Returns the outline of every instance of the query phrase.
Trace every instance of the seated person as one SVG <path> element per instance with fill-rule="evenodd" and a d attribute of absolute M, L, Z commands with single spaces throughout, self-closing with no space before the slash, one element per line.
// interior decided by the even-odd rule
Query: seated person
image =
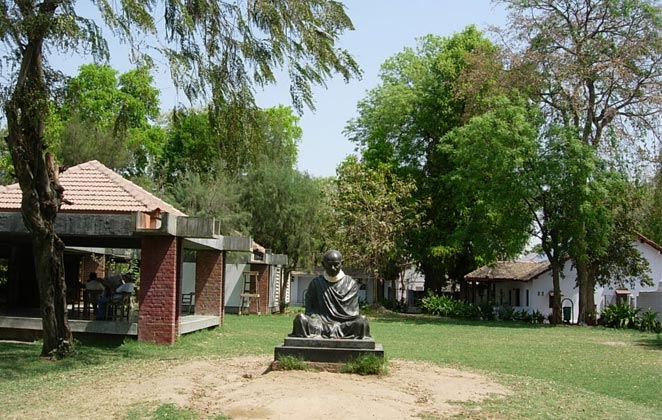
<path fill-rule="evenodd" d="M 92 305 L 93 313 L 96 313 L 98 300 L 102 297 L 105 291 L 105 287 L 98 278 L 96 272 L 90 272 L 88 280 L 85 285 L 85 289 L 83 294 L 84 308 L 84 315 L 88 314 L 89 305 Z"/>
<path fill-rule="evenodd" d="M 313 279 L 307 291 L 305 313 L 296 315 L 294 322 L 292 337 L 316 337 L 336 339 L 340 338 L 355 339 L 370 338 L 369 324 L 367 319 L 363 316 L 359 315 L 358 286 L 356 282 L 342 271 L 342 256 L 340 252 L 335 250 L 330 250 L 324 254 L 322 263 L 326 273 Z"/>
<path fill-rule="evenodd" d="M 131 273 L 125 273 L 121 278 L 122 284 L 118 286 L 115 290 L 115 292 L 112 297 L 112 301 L 116 302 L 120 301 L 123 293 L 131 293 L 135 290 L 135 286 L 133 276 Z"/>
<path fill-rule="evenodd" d="M 96 272 L 91 272 L 89 275 L 88 281 L 85 285 L 85 290 L 100 291 L 104 291 L 105 287 L 101 281 L 99 280 Z"/>
<path fill-rule="evenodd" d="M 119 281 L 119 285 L 113 289 L 112 295 L 109 297 L 105 296 L 100 298 L 98 302 L 97 313 L 96 320 L 106 320 L 106 309 L 109 302 L 121 302 L 123 293 L 133 293 L 135 288 L 134 281 L 132 274 L 129 273 L 118 276 L 112 276 L 113 279 L 117 278 Z M 115 279 L 111 281 L 115 284 Z"/>
<path fill-rule="evenodd" d="M 108 295 L 112 295 L 117 288 L 121 285 L 123 284 L 123 276 L 119 274 L 117 275 L 109 276 L 102 279 L 101 278 L 101 282 L 105 285 Z"/>

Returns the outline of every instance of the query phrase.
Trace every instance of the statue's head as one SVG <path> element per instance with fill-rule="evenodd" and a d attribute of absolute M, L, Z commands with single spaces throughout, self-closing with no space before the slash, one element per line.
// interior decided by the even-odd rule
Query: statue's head
<path fill-rule="evenodd" d="M 338 275 L 342 267 L 343 260 L 342 255 L 339 251 L 335 250 L 329 250 L 324 254 L 322 264 L 326 272 L 329 276 L 334 277 Z"/>

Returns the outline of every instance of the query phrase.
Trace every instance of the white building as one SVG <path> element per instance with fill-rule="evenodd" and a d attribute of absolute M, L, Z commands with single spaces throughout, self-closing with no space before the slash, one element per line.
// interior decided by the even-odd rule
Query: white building
<path fill-rule="evenodd" d="M 538 311 L 547 317 L 552 311 L 553 281 L 549 262 L 521 261 L 503 261 L 482 267 L 464 276 L 470 287 L 470 298 L 476 302 L 488 299 L 499 305 L 511 306 L 517 310 Z M 650 264 L 649 274 L 653 282 L 653 286 L 641 286 L 637 280 L 634 284 L 601 286 L 596 287 L 594 299 L 598 316 L 605 306 L 619 302 L 627 302 L 644 310 L 650 308 L 654 311 L 662 314 L 662 247 L 649 239 L 639 235 L 633 244 Z M 564 321 L 577 322 L 579 297 L 576 279 L 576 274 L 571 261 L 567 261 L 564 267 L 560 284 Z"/>

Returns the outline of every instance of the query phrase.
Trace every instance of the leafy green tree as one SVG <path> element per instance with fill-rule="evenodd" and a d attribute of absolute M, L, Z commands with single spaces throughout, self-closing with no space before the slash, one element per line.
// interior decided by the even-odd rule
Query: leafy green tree
<path fill-rule="evenodd" d="M 213 162 L 221 160 L 225 162 L 223 170 L 230 174 L 237 174 L 251 166 L 259 164 L 264 158 L 292 166 L 296 163 L 299 143 L 303 132 L 298 124 L 299 120 L 291 108 L 282 105 L 277 107 L 251 110 L 250 115 L 251 122 L 249 130 L 234 130 L 227 127 L 221 132 L 215 129 L 208 110 L 180 109 L 173 110 L 167 130 L 167 138 L 159 164 L 159 171 L 162 177 L 172 184 L 179 175 L 189 172 L 204 172 L 217 168 Z"/>
<path fill-rule="evenodd" d="M 335 232 L 333 243 L 338 249 L 342 249 L 346 260 L 351 261 L 351 266 L 369 270 L 382 286 L 386 280 L 395 280 L 397 274 L 410 267 L 413 262 L 412 255 L 407 243 L 407 232 L 422 223 L 422 215 L 413 195 L 416 190 L 415 182 L 394 175 L 393 171 L 385 165 L 376 168 L 372 168 L 358 161 L 355 156 L 350 156 L 338 167 L 337 198 L 333 204 L 333 225 Z"/>
<path fill-rule="evenodd" d="M 659 32 L 662 27 L 662 11 L 655 2 L 646 0 L 574 1 L 535 0 L 531 1 L 506 0 L 511 13 L 509 25 L 516 35 L 510 46 L 524 46 L 524 50 L 511 61 L 524 63 L 526 68 L 534 71 L 533 93 L 544 113 L 548 125 L 558 124 L 575 133 L 583 142 L 606 156 L 626 155 L 634 140 L 640 147 L 645 144 L 644 139 L 651 137 L 659 141 L 661 137 L 657 120 L 662 104 L 659 100 L 662 92 L 662 39 Z M 602 240 L 610 236 L 608 224 L 603 231 L 590 220 L 583 220 L 575 232 L 573 249 L 569 251 L 577 267 L 580 291 L 580 322 L 586 322 L 591 314 L 595 267 L 591 267 L 592 262 L 600 261 L 588 254 L 603 254 L 609 242 Z M 593 216 L 589 213 L 575 213 L 572 217 Z M 588 230 L 589 226 L 595 227 L 598 231 Z M 579 201 L 575 207 L 582 208 Z"/>
<path fill-rule="evenodd" d="M 149 67 L 143 66 L 119 75 L 117 71 L 108 65 L 88 64 L 80 67 L 78 74 L 66 83 L 65 94 L 60 107 L 55 107 L 49 118 L 47 132 L 62 164 L 70 166 L 93 159 L 98 160 L 109 167 L 134 176 L 150 173 L 152 165 L 160 154 L 164 138 L 164 131 L 154 123 L 159 115 L 159 107 L 158 90 L 152 86 L 153 82 Z"/>
<path fill-rule="evenodd" d="M 184 176 L 189 172 L 194 173 L 206 172 L 208 168 L 215 169 L 219 166 L 214 163 L 221 159 L 214 143 L 209 122 L 209 117 L 207 113 L 193 109 L 181 109 L 172 110 L 167 127 L 166 140 L 158 167 L 159 178 L 163 179 L 168 184 L 175 184 L 176 180 Z"/>
<path fill-rule="evenodd" d="M 659 205 L 662 203 L 662 164 L 658 164 L 656 172 L 652 180 L 644 187 L 646 196 L 645 205 L 645 212 L 643 224 L 643 233 L 658 244 L 662 244 L 662 206 Z"/>
<path fill-rule="evenodd" d="M 298 171 L 290 165 L 269 160 L 250 168 L 241 185 L 241 205 L 251 216 L 248 226 L 248 230 L 257 242 L 274 252 L 288 255 L 289 264 L 282 279 L 280 290 L 280 302 L 284 303 L 289 280 L 289 272 L 298 267 L 312 268 L 313 262 L 324 242 L 323 234 L 328 216 L 328 206 L 322 192 L 320 181 Z"/>
<path fill-rule="evenodd" d="M 359 116 L 348 123 L 346 131 L 350 139 L 359 145 L 365 163 L 374 166 L 379 163 L 387 163 L 394 167 L 410 171 L 422 176 L 432 171 L 435 163 L 430 159 L 444 134 L 462 124 L 464 101 L 455 94 L 455 84 L 467 64 L 470 52 L 495 48 L 473 25 L 460 32 L 448 38 L 430 35 L 419 38 L 417 48 L 407 48 L 383 62 L 380 71 L 381 84 L 368 92 L 367 96 L 357 104 Z"/>
<path fill-rule="evenodd" d="M 284 165 L 295 166 L 298 156 L 298 146 L 301 140 L 303 132 L 299 124 L 299 117 L 293 114 L 292 109 L 281 104 L 280 106 L 264 109 L 261 113 L 261 126 L 264 133 L 265 145 L 260 151 L 259 156 Z"/>
<path fill-rule="evenodd" d="M 412 229 L 409 238 L 415 258 L 425 273 L 427 289 L 439 290 L 448 280 L 462 283 L 464 275 L 479 264 L 493 259 L 497 255 L 511 255 L 522 241 L 523 232 L 513 228 L 522 224 L 525 217 L 507 218 L 508 209 L 522 206 L 511 193 L 501 197 L 491 193 L 489 203 L 468 189 L 477 183 L 462 185 L 470 176 L 478 176 L 476 183 L 486 182 L 480 171 L 503 169 L 506 165 L 491 169 L 487 163 L 479 169 L 481 162 L 494 162 L 520 152 L 507 149 L 519 146 L 526 136 L 528 145 L 533 134 L 524 132 L 523 125 L 529 115 L 527 109 L 508 103 L 507 111 L 523 115 L 494 114 L 482 120 L 475 120 L 471 128 L 453 133 L 479 115 L 502 106 L 494 97 L 507 102 L 508 95 L 519 96 L 516 90 L 504 83 L 508 78 L 495 46 L 472 25 L 461 32 L 447 38 L 429 35 L 420 39 L 416 49 L 408 48 L 387 60 L 382 66 L 380 74 L 381 84 L 370 92 L 358 105 L 359 117 L 347 124 L 349 138 L 358 144 L 364 163 L 373 168 L 386 163 L 401 177 L 412 176 L 417 187 L 415 197 L 424 207 L 426 225 L 424 229 Z M 484 159 L 486 148 L 479 147 L 489 145 L 493 130 L 496 153 Z M 506 140 L 509 122 L 516 123 L 517 137 L 510 142 Z M 499 209 L 510 197 L 517 203 Z M 500 226 L 487 224 L 489 217 Z M 480 223 L 473 217 L 484 213 Z M 458 145 L 465 149 L 456 151 Z M 513 171 L 518 162 L 513 162 Z"/>
<path fill-rule="evenodd" d="M 222 168 L 224 163 L 219 161 L 214 164 L 221 167 L 210 171 L 208 175 L 195 172 L 187 172 L 178 178 L 176 182 L 171 185 L 168 192 L 173 201 L 187 214 L 191 216 L 200 216 L 213 217 L 219 222 L 221 232 L 226 235 L 231 235 L 236 233 L 249 234 L 249 228 L 250 212 L 241 204 L 241 180 L 236 176 L 228 175 Z"/>
<path fill-rule="evenodd" d="M 448 162 L 448 170 L 436 179 L 441 189 L 447 192 L 444 210 L 450 213 L 446 216 L 453 221 L 453 227 L 442 241 L 438 241 L 433 252 L 443 258 L 456 258 L 457 250 L 462 250 L 470 243 L 473 260 L 472 265 L 481 265 L 514 257 L 520 253 L 530 239 L 530 227 L 535 215 L 530 212 L 527 203 L 534 191 L 526 175 L 537 155 L 537 142 L 540 117 L 537 108 L 526 104 L 526 100 L 499 96 L 492 99 L 487 111 L 470 119 L 463 125 L 454 129 L 443 137 L 439 147 Z M 469 267 L 457 275 L 461 278 Z"/>
<path fill-rule="evenodd" d="M 536 159 L 532 163 L 527 179 L 535 193 L 527 201 L 530 213 L 534 215 L 534 233 L 540 241 L 540 246 L 550 264 L 554 289 L 552 323 L 561 323 L 561 292 L 560 283 L 564 274 L 564 267 L 572 251 L 577 231 L 583 232 L 585 219 L 581 217 L 584 209 L 589 210 L 592 204 L 591 195 L 592 189 L 586 180 L 594 175 L 597 162 L 594 152 L 570 133 L 560 127 L 556 127 L 545 135 L 546 141 L 541 143 Z"/>
<path fill-rule="evenodd" d="M 217 121 L 216 115 L 230 106 L 238 113 L 255 107 L 251 88 L 275 82 L 275 70 L 286 66 L 292 82 L 291 93 L 295 109 L 313 105 L 312 85 L 321 84 L 335 72 L 347 79 L 359 74 L 358 66 L 348 52 L 336 47 L 335 42 L 344 31 L 354 29 L 341 2 L 321 0 L 259 1 L 255 2 L 203 0 L 194 3 L 123 0 L 116 2 L 100 0 L 93 3 L 100 10 L 103 21 L 117 39 L 129 43 L 133 57 L 142 62 L 150 62 L 144 55 L 144 51 L 157 51 L 167 60 L 176 86 L 181 88 L 192 101 L 205 96 L 212 105 L 211 121 Z M 23 193 L 22 210 L 25 225 L 32 236 L 44 331 L 42 354 L 70 354 L 72 347 L 71 332 L 67 321 L 63 261 L 63 245 L 53 228 L 62 199 L 63 189 L 58 181 L 55 160 L 47 149 L 44 135 L 51 94 L 47 81 L 54 74 L 44 54 L 44 49 L 67 54 L 85 51 L 100 61 L 108 58 L 107 44 L 96 21 L 77 15 L 75 0 L 5 1 L 0 12 L 0 39 L 6 50 L 8 81 L 2 103 L 6 115 L 8 132 L 6 137 L 16 175 Z M 153 16 L 153 11 L 163 11 L 163 16 Z"/>

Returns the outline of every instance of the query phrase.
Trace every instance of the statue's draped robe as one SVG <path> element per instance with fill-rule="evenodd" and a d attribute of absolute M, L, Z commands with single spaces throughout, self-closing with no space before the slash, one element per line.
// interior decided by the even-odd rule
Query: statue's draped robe
<path fill-rule="evenodd" d="M 358 285 L 352 278 L 346 275 L 336 282 L 329 281 L 322 275 L 313 279 L 307 291 L 305 314 L 298 314 L 294 321 L 294 327 L 291 336 L 300 337 L 347 338 L 355 338 L 359 339 L 370 337 L 369 326 L 367 319 L 359 314 Z"/>

